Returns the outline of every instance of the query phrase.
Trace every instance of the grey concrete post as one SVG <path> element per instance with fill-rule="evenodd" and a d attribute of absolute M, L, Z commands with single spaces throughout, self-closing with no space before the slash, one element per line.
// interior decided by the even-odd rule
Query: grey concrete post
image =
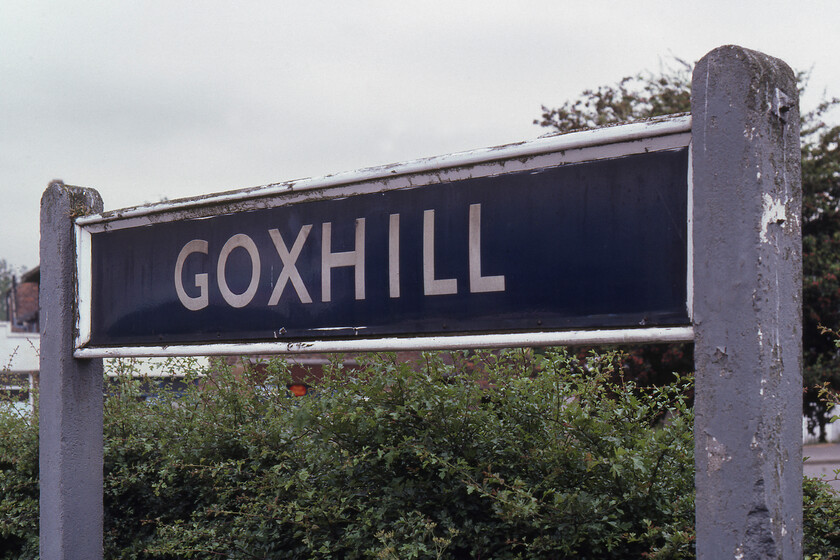
<path fill-rule="evenodd" d="M 40 282 L 40 397 L 39 405 L 40 441 L 40 556 L 42 560 L 94 560 L 103 558 L 103 360 L 74 360 L 76 275 L 73 217 L 102 211 L 102 200 L 96 191 L 66 186 L 57 180 L 49 185 L 41 199 Z"/>
<path fill-rule="evenodd" d="M 801 186 L 797 84 L 792 70 L 779 60 L 740 47 L 728 46 L 713 50 L 695 66 L 692 83 L 692 169 L 693 173 L 695 362 L 696 368 L 695 433 L 697 558 L 701 559 L 801 559 L 802 531 L 801 221 Z"/>

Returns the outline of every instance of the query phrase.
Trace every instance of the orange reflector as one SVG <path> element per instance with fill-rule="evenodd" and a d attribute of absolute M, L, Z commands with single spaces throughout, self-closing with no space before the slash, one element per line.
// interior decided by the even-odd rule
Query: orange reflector
<path fill-rule="evenodd" d="M 306 395 L 308 391 L 308 385 L 301 383 L 297 383 L 295 384 L 291 384 L 287 385 L 288 388 L 293 395 L 298 397 Z"/>

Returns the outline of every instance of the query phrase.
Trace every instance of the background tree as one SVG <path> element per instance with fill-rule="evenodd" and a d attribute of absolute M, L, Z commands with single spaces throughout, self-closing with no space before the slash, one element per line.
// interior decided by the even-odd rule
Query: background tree
<path fill-rule="evenodd" d="M 840 355 L 835 343 L 840 325 L 840 198 L 840 126 L 828 124 L 824 117 L 828 111 L 840 104 L 840 99 L 832 98 L 822 102 L 817 108 L 804 116 L 802 130 L 803 238 L 803 327 L 805 411 L 809 419 L 809 430 L 813 433 L 818 430 L 820 441 L 825 441 L 825 426 L 828 419 L 825 401 L 820 396 L 820 387 L 826 385 L 835 391 L 840 389 Z"/>
<path fill-rule="evenodd" d="M 658 74 L 644 73 L 622 78 L 617 84 L 604 86 L 583 91 L 578 99 L 567 102 L 557 108 L 542 107 L 542 118 L 532 121 L 536 124 L 559 133 L 592 128 L 678 113 L 686 113 L 690 111 L 690 78 L 692 65 L 677 58 L 673 66 L 665 67 Z"/>
<path fill-rule="evenodd" d="M 14 275 L 13 268 L 9 265 L 5 259 L 0 259 L 0 320 L 7 320 L 7 307 L 6 294 L 12 287 Z"/>
<path fill-rule="evenodd" d="M 835 390 L 840 389 L 840 353 L 834 343 L 840 328 L 840 126 L 828 124 L 826 118 L 830 111 L 840 105 L 840 98 L 825 98 L 816 108 L 801 113 L 802 180 L 803 188 L 803 294 L 804 410 L 809 419 L 809 430 L 825 442 L 826 405 L 819 395 L 819 388 L 826 385 Z M 656 73 L 646 72 L 624 78 L 615 84 L 586 90 L 575 100 L 568 101 L 557 108 L 542 107 L 542 116 L 533 123 L 557 132 L 566 132 L 690 111 L 691 64 L 679 58 Z M 685 372 L 693 368 L 692 344 L 677 345 L 652 345 L 636 349 L 629 353 L 626 369 L 641 382 L 655 384 L 667 382 L 674 371 Z M 808 72 L 798 72 L 800 95 L 807 85 Z"/>

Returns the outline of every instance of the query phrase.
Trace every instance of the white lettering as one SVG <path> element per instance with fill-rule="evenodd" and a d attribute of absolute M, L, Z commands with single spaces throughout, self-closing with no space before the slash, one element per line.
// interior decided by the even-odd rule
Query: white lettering
<path fill-rule="evenodd" d="M 256 295 L 261 277 L 261 255 L 256 243 L 248 235 L 240 233 L 230 237 L 220 250 L 215 268 L 218 288 L 226 303 L 235 308 L 241 308 L 250 304 Z M 332 272 L 333 268 L 354 267 L 354 293 L 356 301 L 366 299 L 366 273 L 365 218 L 356 218 L 353 250 L 338 252 L 332 251 L 332 222 L 322 222 L 321 257 L 321 302 L 332 302 Z M 278 306 L 287 286 L 291 284 L 300 302 L 307 305 L 313 302 L 298 264 L 314 225 L 310 224 L 301 226 L 291 248 L 277 228 L 267 230 L 282 265 L 268 301 L 269 306 Z M 470 204 L 469 209 L 468 236 L 468 280 L 470 293 L 504 292 L 506 288 L 505 275 L 484 275 L 482 269 L 482 241 L 481 204 Z M 198 290 L 198 296 L 193 289 L 189 294 L 184 286 L 184 266 L 193 253 L 209 254 L 208 240 L 194 239 L 183 246 L 176 260 L 174 274 L 175 291 L 184 308 L 195 311 L 209 306 L 209 273 L 195 273 L 192 280 Z M 436 250 L 435 210 L 424 210 L 422 240 L 423 292 L 425 296 L 458 294 L 458 278 L 436 278 Z M 388 273 L 388 293 L 390 298 L 401 298 L 401 214 L 389 214 L 387 259 Z M 247 251 L 251 264 L 249 284 L 243 293 L 234 293 L 228 283 L 226 267 L 231 254 L 237 247 Z M 238 276 L 244 276 L 249 271 L 243 270 Z"/>
<path fill-rule="evenodd" d="M 312 228 L 312 225 L 304 225 L 300 230 L 291 251 L 288 250 L 278 230 L 274 229 L 269 230 L 270 235 L 283 264 L 283 268 L 270 297 L 268 305 L 277 305 L 286 285 L 290 280 L 302 304 L 303 303 L 311 303 L 312 300 L 305 286 L 297 268 L 296 263 L 305 242 Z"/>
<path fill-rule="evenodd" d="M 424 210 L 423 233 L 423 269 L 424 295 L 444 295 L 457 293 L 457 279 L 435 279 L 435 265 L 434 210 Z"/>
<path fill-rule="evenodd" d="M 391 214 L 389 225 L 389 292 L 391 298 L 400 298 L 400 253 L 399 249 L 400 235 L 399 231 L 400 225 L 400 214 Z"/>
<path fill-rule="evenodd" d="M 495 292 L 505 291 L 505 278 L 503 275 L 495 276 L 482 276 L 481 269 L 481 204 L 471 204 L 469 210 L 469 267 L 470 293 Z"/>
<path fill-rule="evenodd" d="M 354 266 L 355 278 L 355 300 L 365 300 L 365 218 L 357 218 L 355 225 L 355 246 L 353 251 L 332 253 L 331 246 L 331 222 L 322 223 L 322 253 L 321 257 L 322 265 L 322 302 L 331 302 L 331 268 Z"/>
<path fill-rule="evenodd" d="M 181 303 L 189 310 L 194 311 L 202 309 L 208 305 L 208 273 L 195 274 L 195 285 L 199 290 L 199 295 L 195 297 L 189 296 L 184 290 L 182 277 L 184 264 L 187 257 L 194 253 L 208 254 L 208 244 L 207 240 L 197 239 L 191 241 L 184 246 L 180 252 L 177 259 L 175 268 L 174 277 L 176 292 Z"/>
<path fill-rule="evenodd" d="M 233 307 L 238 308 L 246 306 L 253 298 L 258 288 L 260 273 L 260 257 L 256 245 L 250 237 L 244 234 L 236 234 L 227 241 L 220 252 L 217 270 L 219 289 L 226 302 Z M 243 294 L 236 294 L 229 289 L 226 279 L 226 263 L 231 252 L 238 247 L 246 249 L 249 254 L 252 266 L 250 284 Z"/>

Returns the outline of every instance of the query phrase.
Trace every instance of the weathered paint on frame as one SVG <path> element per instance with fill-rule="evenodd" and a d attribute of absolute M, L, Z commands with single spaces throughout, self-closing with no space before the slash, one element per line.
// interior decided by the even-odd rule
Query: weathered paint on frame
<path fill-rule="evenodd" d="M 579 149 L 549 149 L 529 157 L 503 158 L 504 150 L 492 152 L 493 159 L 424 174 L 392 173 L 382 178 L 243 201 L 208 204 L 143 216 L 88 218 L 81 228 L 82 254 L 90 254 L 89 290 L 96 295 L 85 320 L 90 330 L 82 349 L 256 343 L 264 353 L 267 344 L 390 338 L 463 336 L 558 332 L 583 329 L 630 329 L 689 326 L 688 306 L 688 134 L 674 129 L 672 119 L 665 134 Z M 611 132 L 621 141 L 621 126 Z"/>

